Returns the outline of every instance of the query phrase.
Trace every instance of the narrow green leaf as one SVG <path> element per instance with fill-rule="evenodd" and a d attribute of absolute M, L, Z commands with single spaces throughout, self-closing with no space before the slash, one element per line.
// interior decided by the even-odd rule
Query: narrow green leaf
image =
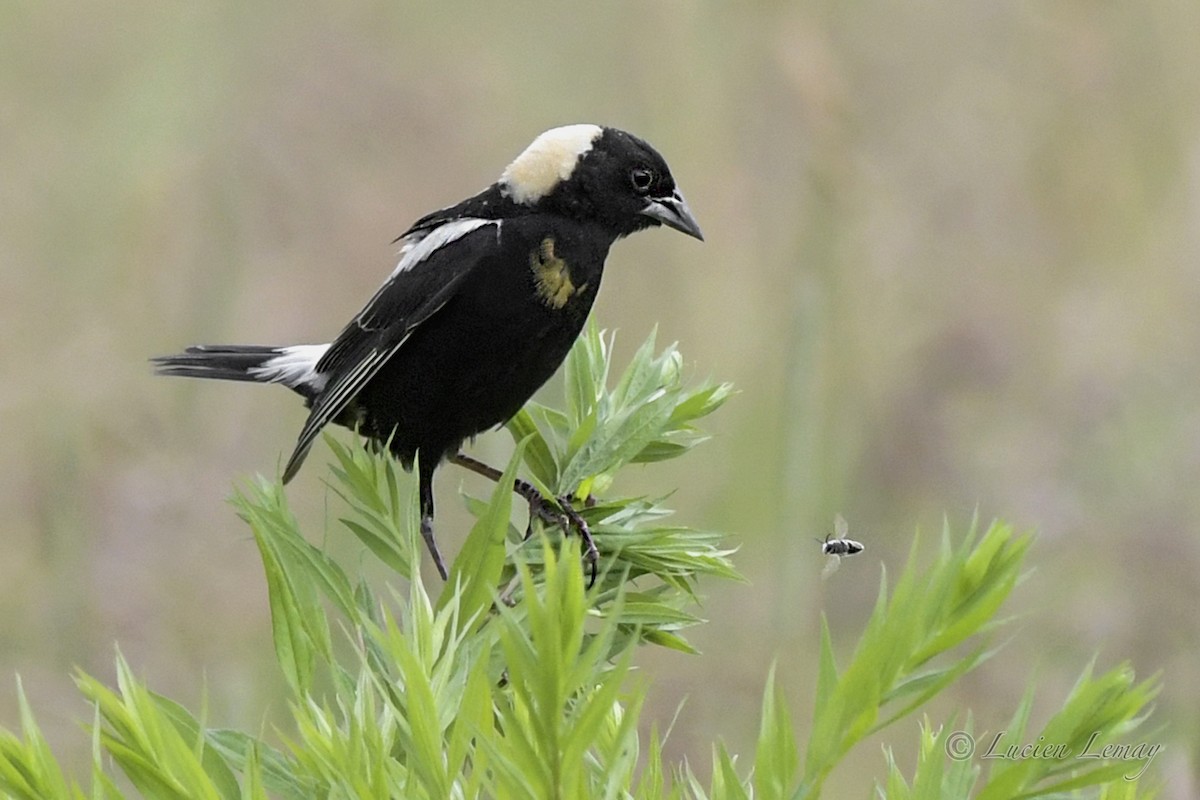
<path fill-rule="evenodd" d="M 412 566 L 407 557 L 407 553 L 400 548 L 396 542 L 365 526 L 353 520 L 340 517 L 339 521 L 349 529 L 372 553 L 396 573 L 402 575 L 412 575 Z"/>
<path fill-rule="evenodd" d="M 480 619 L 491 605 L 505 560 L 505 543 L 511 512 L 514 480 L 528 440 L 522 440 L 517 446 L 501 478 L 497 483 L 485 513 L 478 518 L 451 567 L 447 590 L 442 593 L 438 607 L 442 608 L 450 595 L 449 587 L 458 586 L 461 619 L 465 625 L 470 620 Z"/>
<path fill-rule="evenodd" d="M 545 485 L 554 486 L 558 479 L 558 470 L 557 463 L 546 438 L 535 421 L 529 410 L 522 409 L 506 423 L 506 427 L 512 436 L 515 443 L 527 441 L 524 457 L 525 463 L 533 474 Z"/>
<path fill-rule="evenodd" d="M 642 636 L 644 641 L 689 655 L 701 655 L 700 651 L 690 644 L 687 640 L 676 634 L 665 630 L 643 631 Z"/>
<path fill-rule="evenodd" d="M 237 798 L 240 794 L 239 784 L 229 765 L 218 751 L 205 746 L 206 742 L 202 726 L 188 710 L 178 703 L 154 692 L 147 691 L 147 695 L 155 704 L 166 718 L 173 722 L 184 740 L 196 743 L 201 765 L 216 790 L 223 798 Z"/>
<path fill-rule="evenodd" d="M 281 753 L 263 742 L 243 732 L 227 729 L 208 730 L 206 736 L 210 746 L 224 757 L 226 761 L 244 773 L 250 771 L 250 756 L 252 750 L 264 785 L 271 794 L 291 800 L 304 800 L 313 796 L 316 791 L 315 784 L 302 775 L 296 764 Z"/>
<path fill-rule="evenodd" d="M 762 704 L 761 719 L 754 770 L 754 784 L 756 797 L 771 798 L 785 798 L 791 795 L 796 777 L 799 763 L 798 751 L 789 711 L 777 682 L 773 663 L 768 673 Z"/>
<path fill-rule="evenodd" d="M 300 605 L 272 548 L 260 542 L 260 552 L 263 563 L 268 592 L 268 600 L 271 611 L 272 631 L 277 660 L 292 691 L 298 695 L 307 694 L 312 685 L 315 656 L 314 648 L 306 632 Z"/>

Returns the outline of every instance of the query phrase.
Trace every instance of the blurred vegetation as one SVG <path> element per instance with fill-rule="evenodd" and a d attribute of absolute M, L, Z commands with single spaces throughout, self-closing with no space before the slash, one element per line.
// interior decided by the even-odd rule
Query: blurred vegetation
<path fill-rule="evenodd" d="M 211 722 L 255 729 L 254 709 L 284 701 L 274 679 L 267 600 L 252 542 L 222 504 L 232 477 L 270 469 L 291 444 L 304 412 L 284 391 L 153 381 L 144 358 L 194 342 L 324 342 L 359 308 L 391 266 L 390 239 L 420 214 L 481 188 L 542 128 L 582 120 L 617 124 L 645 136 L 666 154 L 706 232 L 705 245 L 647 233 L 615 247 L 596 312 L 601 324 L 640 338 L 654 325 L 700 366 L 740 386 L 740 400 L 715 421 L 708 457 L 647 474 L 621 492 L 668 492 L 699 526 L 736 531 L 751 591 L 712 586 L 693 644 L 710 655 L 696 660 L 665 652 L 641 666 L 663 691 L 644 714 L 667 721 L 687 696 L 668 750 L 695 753 L 720 732 L 737 753 L 755 738 L 764 666 L 782 649 L 816 651 L 823 608 L 834 632 L 869 615 L 876 567 L 903 559 L 913 525 L 999 514 L 1039 531 L 1037 569 L 1017 600 L 1022 636 L 950 690 L 987 730 L 1004 725 L 1021 701 L 1030 661 L 1050 698 L 1067 696 L 1080 664 L 1097 650 L 1163 674 L 1168 797 L 1195 797 L 1200 723 L 1200 624 L 1193 613 L 1200 569 L 1200 314 L 1200 6 L 1185 3 L 641 4 L 449 6 L 8 2 L 0 6 L 0 422 L 7 444 L 0 452 L 0 676 L 18 670 L 48 738 L 64 740 L 87 711 L 66 679 L 74 664 L 111 682 L 113 641 L 151 686 L 192 706 L 206 680 Z M 839 510 L 869 550 L 824 584 L 814 542 Z M 324 517 L 319 469 L 291 493 L 299 519 Z M 783 687 L 811 687 L 816 675 L 788 665 L 777 676 Z M 491 434 L 473 452 L 502 462 L 511 442 Z M 0 722 L 19 719 L 15 693 L 0 691 Z M 439 510 L 454 507 L 455 479 L 443 474 Z M 469 518 L 445 513 L 441 531 L 468 530 Z M 849 769 L 838 792 L 866 791 Z"/>

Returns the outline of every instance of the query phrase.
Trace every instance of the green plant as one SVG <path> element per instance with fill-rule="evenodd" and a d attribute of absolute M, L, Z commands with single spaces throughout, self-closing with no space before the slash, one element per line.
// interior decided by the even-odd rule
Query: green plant
<path fill-rule="evenodd" d="M 711 775 L 704 779 L 688 765 L 665 764 L 657 728 L 646 733 L 640 713 L 650 687 L 629 679 L 638 646 L 654 644 L 694 653 L 686 638 L 700 579 L 737 577 L 719 535 L 669 523 L 663 500 L 612 495 L 621 466 L 681 456 L 704 437 L 693 424 L 728 398 L 729 386 L 686 387 L 677 351 L 646 342 L 610 390 L 610 343 L 592 326 L 567 360 L 565 410 L 530 404 L 509 426 L 517 447 L 489 500 L 466 499 L 477 519 L 436 597 L 421 578 L 415 490 L 391 459 L 334 439 L 330 487 L 346 508 L 339 523 L 393 572 L 395 585 L 375 586 L 303 538 L 278 482 L 259 480 L 239 489 L 234 504 L 255 535 L 268 585 L 276 656 L 290 691 L 292 725 L 264 736 L 216 728 L 142 684 L 119 654 L 115 689 L 81 673 L 77 684 L 94 707 L 90 789 L 63 774 L 22 695 L 20 735 L 0 731 L 0 792 L 18 798 L 118 798 L 127 792 L 110 773 L 115 764 L 135 792 L 153 798 L 529 798 L 815 798 L 847 752 L 867 736 L 906 718 L 991 654 L 985 637 L 1000 624 L 996 614 L 1019 582 L 1031 539 L 1000 523 L 955 538 L 947 524 L 932 565 L 921 567 L 919 540 L 890 592 L 885 572 L 874 610 L 846 666 L 838 668 L 831 630 L 822 624 L 814 712 L 804 748 L 772 669 L 763 699 L 761 729 L 751 770 L 743 769 L 723 745 L 713 746 Z M 970 715 L 961 732 L 922 720 L 917 764 L 909 779 L 886 747 L 878 795 L 889 798 L 1050 797 L 1091 789 L 1105 797 L 1147 796 L 1128 775 L 1141 769 L 1124 759 L 1001 760 L 986 773 L 951 747 L 952 737 L 972 734 Z M 1155 680 L 1135 684 L 1131 668 L 1120 667 L 1095 679 L 1088 670 L 1041 736 L 1071 747 L 1119 741 L 1137 729 L 1157 688 Z M 537 525 L 530 539 L 512 521 L 512 477 L 521 472 L 550 496 L 575 491 L 602 554 L 600 578 L 587 588 L 577 539 Z M 1029 693 L 1005 732 L 1023 741 L 1034 697 Z"/>

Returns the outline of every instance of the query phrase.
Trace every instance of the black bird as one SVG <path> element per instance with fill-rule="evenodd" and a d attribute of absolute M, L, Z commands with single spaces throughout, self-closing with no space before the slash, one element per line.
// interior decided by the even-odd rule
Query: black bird
<path fill-rule="evenodd" d="M 330 344 L 282 346 L 193 346 L 180 355 L 153 358 L 158 374 L 283 384 L 303 397 L 311 411 L 283 473 L 285 483 L 297 473 L 320 430 L 330 422 L 352 428 L 392 451 L 409 470 L 418 454 L 422 534 L 442 578 L 448 574 L 433 537 L 433 473 L 446 459 L 496 480 L 500 472 L 459 452 L 464 441 L 511 418 L 560 365 L 581 330 L 594 301 L 610 246 L 618 239 L 642 229 L 665 225 L 701 240 L 703 236 L 663 157 L 642 139 L 614 128 L 580 124 L 551 129 L 538 136 L 505 170 L 498 181 L 475 196 L 421 218 L 395 241 L 401 243 L 399 263 L 368 303 Z M 518 481 L 514 489 L 530 501 L 531 512 L 562 521 L 527 482 Z M 567 519 L 580 527 L 594 571 L 596 552 L 585 526 L 564 497 L 559 500 Z"/>

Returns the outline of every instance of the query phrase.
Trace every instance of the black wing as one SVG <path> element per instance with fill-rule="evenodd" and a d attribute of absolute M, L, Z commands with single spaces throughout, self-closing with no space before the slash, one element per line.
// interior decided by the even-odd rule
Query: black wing
<path fill-rule="evenodd" d="M 397 268 L 352 322 L 345 327 L 316 365 L 316 371 L 329 376 L 328 383 L 314 400 L 310 413 L 282 475 L 285 483 L 294 477 L 321 429 L 340 414 L 361 390 L 402 346 L 415 328 L 442 308 L 456 293 L 462 281 L 487 254 L 494 251 L 500 229 L 500 221 L 483 219 L 458 219 L 430 229 L 415 230 L 407 236 Z"/>
<path fill-rule="evenodd" d="M 464 220 L 469 218 L 491 220 L 510 219 L 529 212 L 529 208 L 516 203 L 509 198 L 505 197 L 498 184 L 493 184 L 478 194 L 453 206 L 446 207 L 430 213 L 414 222 L 409 229 L 395 239 L 393 243 L 401 242 L 415 234 L 426 232 L 445 224 Z"/>

